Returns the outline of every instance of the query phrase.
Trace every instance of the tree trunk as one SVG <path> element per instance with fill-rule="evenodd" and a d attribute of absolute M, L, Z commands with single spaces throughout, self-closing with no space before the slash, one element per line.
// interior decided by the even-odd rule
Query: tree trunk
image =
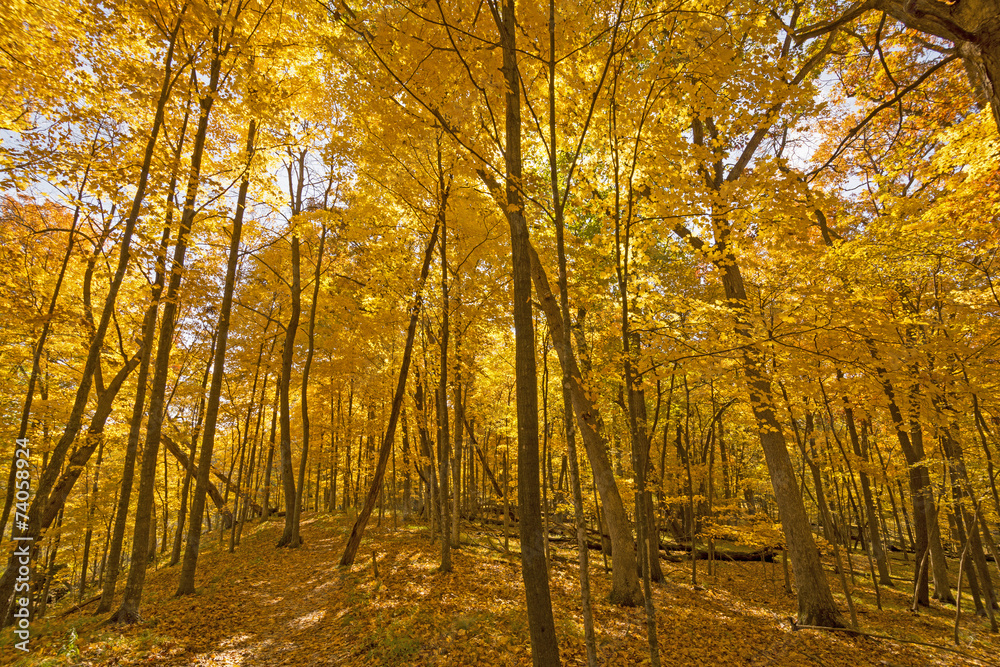
<path fill-rule="evenodd" d="M 635 545 L 630 526 L 611 466 L 598 408 L 585 389 L 580 369 L 568 343 L 568 335 L 560 309 L 550 289 L 548 279 L 536 253 L 529 245 L 532 275 L 539 302 L 546 318 L 563 372 L 564 384 L 569 390 L 577 423 L 592 468 L 595 485 L 600 496 L 612 546 L 612 587 L 609 597 L 614 603 L 624 606 L 636 606 L 639 602 L 641 593 L 638 580 Z"/>
<path fill-rule="evenodd" d="M 183 482 L 177 521 L 169 565 L 173 566 L 180 561 L 183 542 L 183 533 L 186 522 L 187 509 L 190 486 L 190 482 L 196 475 L 188 472 L 188 467 L 184 465 Z M 190 450 L 188 460 L 193 461 L 196 453 L 197 441 L 200 436 L 204 415 L 206 392 L 211 368 L 215 355 L 215 350 L 217 342 L 217 330 L 213 330 L 210 348 L 209 357 L 205 365 L 201 383 L 198 412 L 194 429 L 191 439 Z"/>
<path fill-rule="evenodd" d="M 1000 17 L 995 0 L 965 0 L 961 2 L 936 2 L 932 0 L 876 0 L 874 7 L 887 13 L 909 27 L 953 42 L 966 65 L 971 84 L 977 96 L 984 103 L 990 105 L 998 130 L 1000 130 Z"/>
<path fill-rule="evenodd" d="M 871 488 L 871 482 L 867 471 L 862 467 L 860 475 L 862 490 L 868 521 L 868 530 L 869 540 L 872 547 L 872 553 L 878 568 L 880 585 L 891 587 L 893 586 L 886 556 L 876 517 L 878 516 Z M 868 462 L 868 455 L 866 449 L 862 449 L 855 422 L 853 410 L 845 395 L 845 418 L 854 453 L 866 466 Z"/>
<path fill-rule="evenodd" d="M 87 582 L 87 570 L 93 534 L 93 522 L 96 506 L 101 466 L 103 459 L 105 441 L 102 437 L 99 447 L 95 466 L 94 479 L 91 493 L 88 499 L 87 521 L 84 541 L 80 580 L 78 594 L 78 601 L 82 601 L 86 590 Z"/>
<path fill-rule="evenodd" d="M 270 429 L 268 453 L 266 459 L 264 477 L 263 502 L 263 510 L 262 521 L 267 521 L 270 517 L 271 512 L 270 507 L 270 501 L 271 485 L 273 465 L 273 457 L 275 446 L 275 438 L 276 434 L 278 409 L 280 394 L 280 380 L 275 391 L 274 402 L 272 408 L 272 419 Z"/>
<path fill-rule="evenodd" d="M 180 574 L 177 595 L 191 594 L 195 591 L 194 580 L 201 534 L 201 525 L 215 440 L 222 382 L 224 374 L 230 318 L 242 232 L 242 226 L 249 180 L 248 174 L 255 150 L 256 120 L 251 120 L 248 127 L 246 147 L 246 168 L 239 192 L 230 243 L 223 297 L 221 304 L 212 379 L 206 408 L 205 425 L 195 489 L 191 505 L 190 529 Z"/>
<path fill-rule="evenodd" d="M 389 454 L 392 448 L 396 425 L 402 406 L 416 328 L 421 310 L 423 289 L 429 270 L 433 249 L 436 244 L 439 225 L 435 224 L 430 241 L 425 252 L 418 288 L 415 292 L 399 376 L 385 435 L 379 453 L 379 458 L 374 477 L 363 507 L 354 524 L 339 565 L 345 567 L 353 564 L 368 520 L 374 507 L 385 472 Z"/>
<path fill-rule="evenodd" d="M 934 583 L 934 598 L 949 604 L 954 604 L 954 598 L 951 592 L 948 571 L 940 531 L 937 506 L 934 496 L 928 467 L 925 462 L 922 429 L 917 417 L 915 400 L 910 423 L 910 441 L 916 461 L 921 462 L 913 469 L 918 473 L 923 497 L 923 507 L 926 518 L 928 548 L 930 555 L 930 565 Z"/>
<path fill-rule="evenodd" d="M 772 387 L 764 366 L 763 354 L 758 345 L 751 343 L 742 349 L 742 366 L 751 405 L 760 433 L 759 437 L 770 476 L 780 518 L 791 558 L 797 589 L 799 624 L 829 627 L 842 627 L 842 622 L 825 576 L 790 459 L 781 425 L 775 414 Z M 720 263 L 719 269 L 723 274 L 723 286 L 728 300 L 736 315 L 735 332 L 740 340 L 751 341 L 750 325 L 747 319 L 748 302 L 742 275 L 735 257 L 728 253 L 725 261 Z"/>
<path fill-rule="evenodd" d="M 217 27 L 212 33 L 216 47 L 210 70 L 210 82 L 205 96 L 200 99 L 200 115 L 192 153 L 185 203 L 173 257 L 157 348 L 157 353 L 150 398 L 146 437 L 142 458 L 133 537 L 132 559 L 122 605 L 110 620 L 122 623 L 133 623 L 141 620 L 139 609 L 145 577 L 146 562 L 141 556 L 149 547 L 150 523 L 152 516 L 157 457 L 164 416 L 166 387 L 170 355 L 173 343 L 179 293 L 188 241 L 196 211 L 195 206 L 200 183 L 200 173 L 210 115 L 221 72 L 221 56 L 218 48 L 219 32 Z"/>
<path fill-rule="evenodd" d="M 33 347 L 32 356 L 32 366 L 22 411 L 17 440 L 26 440 L 35 389 L 40 371 L 40 358 L 46 342 L 55 311 L 63 280 L 74 248 L 76 231 L 82 207 L 78 204 L 75 208 L 73 218 L 68 235 L 66 251 L 62 260 L 59 271 L 42 325 L 42 329 Z M 17 467 L 17 447 L 13 457 L 8 478 L 6 495 L 0 523 L 0 537 L 6 532 L 7 521 L 12 507 L 15 495 L 15 479 Z M 77 201 L 82 201 L 91 166 L 88 161 L 77 192 Z M 92 159 L 97 145 L 97 138 L 95 134 L 91 155 Z"/>
<path fill-rule="evenodd" d="M 503 51 L 503 72 L 507 90 L 505 94 L 505 168 L 506 216 L 510 227 L 513 281 L 513 316 L 515 331 L 515 363 L 518 431 L 518 494 L 520 517 L 521 558 L 534 667 L 558 667 L 560 661 L 553 620 L 547 568 L 545 560 L 540 507 L 537 383 L 531 298 L 531 259 L 528 229 L 524 214 L 524 203 L 521 191 L 522 182 L 520 86 L 517 62 L 516 39 L 517 26 L 514 0 L 503 0 L 502 15 L 494 14 Z"/>
<path fill-rule="evenodd" d="M 35 489 L 35 498 L 29 510 L 28 529 L 21 536 L 37 539 L 41 531 L 38 513 L 45 504 L 49 493 L 59 474 L 63 463 L 80 430 L 95 372 L 99 364 L 105 335 L 115 308 L 116 300 L 129 263 L 131 242 L 144 198 L 155 146 L 163 122 L 165 109 L 175 79 L 172 71 L 174 50 L 185 7 L 178 18 L 170 35 L 164 60 L 164 73 L 151 132 L 146 144 L 143 161 L 132 205 L 119 242 L 119 260 L 105 300 L 101 318 L 90 343 L 79 386 L 62 436 L 50 454 L 48 462 Z M 0 581 L 0 610 L 12 611 L 11 599 L 16 571 L 12 556 Z M 4 613 L 5 625 L 10 614 Z"/>
<path fill-rule="evenodd" d="M 291 543 L 294 534 L 295 490 L 291 445 L 290 420 L 290 386 L 296 334 L 301 310 L 300 255 L 298 230 L 292 229 L 291 250 L 292 279 L 291 290 L 291 312 L 286 331 L 282 357 L 282 371 L 280 383 L 280 439 L 279 444 L 285 511 L 285 523 L 283 533 L 276 547 L 299 546 Z"/>
<path fill-rule="evenodd" d="M 438 223 L 441 227 L 440 250 L 442 312 L 440 340 L 440 361 L 439 384 L 436 394 L 437 402 L 437 425 L 438 431 L 437 448 L 439 472 L 439 499 L 442 542 L 439 572 L 452 572 L 451 551 L 451 527 L 449 519 L 449 485 L 450 439 L 448 416 L 448 363 L 449 323 L 449 307 L 447 271 L 447 205 L 450 182 L 446 185 L 441 161 L 440 145 L 438 145 L 438 194 L 439 198 Z"/>
<path fill-rule="evenodd" d="M 299 534 L 307 465 L 309 445 L 308 384 L 311 367 L 315 349 L 315 324 L 317 307 L 320 290 L 320 283 L 323 255 L 327 229 L 324 225 L 322 230 L 316 257 L 316 266 L 314 274 L 312 301 L 310 309 L 307 333 L 307 354 L 302 374 L 301 389 L 302 433 L 302 451 L 300 462 L 297 493 L 295 499 L 292 533 L 288 546 L 293 549 L 300 545 L 302 541 Z"/>
<path fill-rule="evenodd" d="M 462 486 L 461 481 L 463 447 L 464 441 L 463 436 L 464 432 L 463 423 L 465 419 L 465 402 L 462 391 L 461 358 L 460 347 L 461 335 L 456 335 L 456 348 L 455 357 L 456 371 L 454 385 L 454 455 L 452 465 L 452 483 L 454 491 L 454 499 L 452 510 L 451 539 L 456 548 L 460 543 L 460 525 L 461 509 L 460 498 Z M 468 474 L 465 481 L 468 488 Z M 468 396 L 468 386 L 464 395 Z"/>

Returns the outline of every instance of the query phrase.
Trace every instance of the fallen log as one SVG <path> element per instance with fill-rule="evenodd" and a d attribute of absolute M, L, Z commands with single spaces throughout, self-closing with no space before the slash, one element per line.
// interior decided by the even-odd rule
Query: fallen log
<path fill-rule="evenodd" d="M 78 603 L 63 611 L 59 614 L 59 618 L 63 618 L 76 611 L 95 602 L 103 596 L 99 593 L 85 601 Z"/>
<path fill-rule="evenodd" d="M 183 468 L 195 479 L 197 479 L 197 469 L 187 456 L 172 440 L 169 436 L 161 433 L 161 439 Z M 207 492 L 218 510 L 224 516 L 224 526 L 228 527 L 232 525 L 233 518 L 232 513 L 224 501 L 222 496 L 217 487 L 210 480 L 208 483 Z"/>
<path fill-rule="evenodd" d="M 750 552 L 715 549 L 714 554 L 714 560 L 727 560 L 737 562 L 775 562 L 776 550 L 769 547 Z M 668 552 L 686 552 L 686 556 L 664 556 L 668 561 L 677 562 L 690 558 L 691 546 L 671 544 L 672 545 L 660 545 L 663 550 Z M 709 551 L 702 549 L 698 549 L 695 555 L 696 560 L 709 560 Z"/>
<path fill-rule="evenodd" d="M 243 497 L 249 502 L 253 515 L 263 515 L 262 507 L 252 499 L 251 495 L 232 482 L 227 476 L 218 471 L 214 467 L 210 470 L 215 476 L 226 484 L 228 488 L 238 495 Z"/>

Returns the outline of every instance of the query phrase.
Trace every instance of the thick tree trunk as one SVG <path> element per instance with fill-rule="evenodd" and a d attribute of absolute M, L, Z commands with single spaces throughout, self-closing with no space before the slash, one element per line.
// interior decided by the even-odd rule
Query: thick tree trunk
<path fill-rule="evenodd" d="M 990 105 L 996 125 L 1000 130 L 1000 11 L 996 0 L 963 0 L 959 2 L 944 2 L 940 0 L 875 0 L 874 7 L 887 13 L 909 27 L 953 42 L 966 65 L 971 84 L 977 96 L 986 104 Z"/>
<path fill-rule="evenodd" d="M 757 345 L 750 343 L 743 349 L 742 367 L 749 394 L 750 404 L 760 432 L 759 437 L 768 469 L 795 576 L 800 624 L 842 628 L 842 622 L 824 573 L 788 452 L 782 428 L 775 414 L 772 387 L 764 365 L 762 352 Z M 747 297 L 742 275 L 735 258 L 730 255 L 719 267 L 723 274 L 723 285 L 727 298 L 737 317 L 736 334 L 741 339 L 750 341 L 750 324 L 746 321 Z"/>

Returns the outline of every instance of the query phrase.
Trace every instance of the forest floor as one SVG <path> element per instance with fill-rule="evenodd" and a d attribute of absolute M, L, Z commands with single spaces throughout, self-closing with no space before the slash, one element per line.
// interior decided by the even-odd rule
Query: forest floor
<path fill-rule="evenodd" d="M 438 573 L 440 542 L 431 543 L 427 528 L 409 523 L 394 529 L 391 514 L 371 522 L 354 568 L 337 568 L 351 523 L 349 516 L 304 515 L 304 545 L 298 550 L 274 549 L 282 528 L 278 522 L 249 525 L 234 555 L 213 539 L 199 559 L 197 595 L 175 598 L 178 568 L 149 570 L 142 607 L 143 623 L 128 627 L 104 625 L 105 617 L 86 615 L 96 604 L 64 616 L 69 600 L 52 607 L 46 618 L 33 622 L 30 654 L 14 650 L 10 629 L 0 635 L 0 663 L 26 665 L 465 665 L 516 666 L 532 664 L 516 540 L 510 538 L 511 556 L 502 554 L 502 528 L 462 531 L 462 547 L 453 551 L 453 573 Z M 959 648 L 953 642 L 954 607 L 935 604 L 917 614 L 910 613 L 906 581 L 882 592 L 882 610 L 878 610 L 870 584 L 862 574 L 868 560 L 855 552 L 856 584 L 853 595 L 861 630 L 891 636 L 892 640 L 809 630 L 793 631 L 789 619 L 795 615 L 795 597 L 784 593 L 782 563 L 717 562 L 714 575 L 706 574 L 707 562 L 698 562 L 699 586 L 691 583 L 691 560 L 663 563 L 667 582 L 654 585 L 661 662 L 665 665 L 801 665 L 828 667 L 878 665 L 1000 665 L 1000 639 L 989 634 L 987 620 L 974 616 L 971 599 L 964 599 Z M 609 584 L 599 552 L 591 552 L 594 611 L 600 665 L 649 664 L 644 608 L 622 609 L 606 602 Z M 561 655 L 565 665 L 586 665 L 575 551 L 556 547 L 551 570 L 552 599 Z M 894 573 L 904 578 L 913 564 L 894 560 Z M 840 583 L 828 560 L 830 585 L 837 591 Z M 842 595 L 836 596 L 847 620 L 847 606 Z M 374 574 L 372 552 L 376 554 L 378 577 Z M 906 641 L 936 644 L 934 648 Z"/>

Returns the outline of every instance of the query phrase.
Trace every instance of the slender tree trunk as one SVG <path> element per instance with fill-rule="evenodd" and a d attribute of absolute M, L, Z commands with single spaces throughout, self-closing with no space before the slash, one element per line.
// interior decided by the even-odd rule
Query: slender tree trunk
<path fill-rule="evenodd" d="M 437 152 L 438 172 L 438 193 L 439 199 L 438 222 L 441 228 L 440 245 L 441 289 L 442 307 L 441 332 L 439 340 L 440 350 L 440 361 L 439 384 L 436 394 L 437 402 L 437 423 L 438 433 L 437 448 L 439 472 L 439 499 L 442 542 L 439 572 L 452 572 L 451 551 L 451 524 L 449 520 L 449 477 L 450 439 L 448 415 L 448 363 L 449 323 L 449 302 L 447 272 L 447 205 L 450 181 L 446 185 L 441 160 L 440 144 Z"/>
<path fill-rule="evenodd" d="M 452 483 L 454 491 L 454 499 L 452 510 L 451 539 L 455 547 L 460 546 L 460 523 L 462 506 L 461 497 L 463 488 L 461 482 L 463 448 L 464 440 L 465 400 L 462 389 L 462 373 L 461 338 L 460 332 L 455 338 L 455 365 L 456 369 L 453 394 L 454 400 L 454 454 L 452 464 Z M 465 388 L 465 397 L 467 397 L 469 389 L 468 383 Z M 466 474 L 466 487 L 469 487 L 468 474 Z"/>
<path fill-rule="evenodd" d="M 275 390 L 274 401 L 272 407 L 272 418 L 270 428 L 269 443 L 268 452 L 266 458 L 264 477 L 263 504 L 263 510 L 262 521 L 267 521 L 271 516 L 270 501 L 271 487 L 273 464 L 273 456 L 274 452 L 277 426 L 277 418 L 279 409 L 280 389 L 280 381 Z"/>
<path fill-rule="evenodd" d="M 197 446 L 197 441 L 200 436 L 204 415 L 206 393 L 217 342 L 217 329 L 213 330 L 209 354 L 202 377 L 198 412 L 190 446 L 189 460 L 194 462 Z M 176 565 L 180 560 L 182 550 L 184 529 L 186 524 L 186 520 L 190 482 L 194 476 L 185 470 L 181 493 L 180 504 L 169 566 Z"/>
<path fill-rule="evenodd" d="M 56 572 L 58 550 L 61 539 L 64 508 L 61 508 L 56 521 L 56 529 L 51 548 L 47 555 L 46 574 L 45 583 L 40 598 L 37 602 L 34 617 L 39 618 L 43 616 L 47 607 L 50 588 Z"/>
<path fill-rule="evenodd" d="M 290 387 L 295 341 L 301 310 L 300 255 L 300 242 L 297 230 L 293 229 L 291 242 L 292 254 L 291 315 L 287 326 L 282 358 L 282 371 L 280 383 L 280 439 L 279 446 L 285 510 L 285 520 L 284 531 L 276 547 L 298 547 L 297 543 L 293 545 L 295 502 L 295 487 L 292 458 L 290 423 Z"/>
<path fill-rule="evenodd" d="M 300 464 L 297 493 L 294 506 L 294 519 L 291 538 L 288 544 L 289 548 L 297 548 L 302 542 L 300 535 L 300 518 L 304 500 L 305 475 L 307 468 L 309 445 L 308 385 L 311 367 L 315 349 L 315 322 L 320 289 L 320 282 L 322 271 L 322 261 L 327 229 L 324 225 L 322 230 L 316 257 L 316 266 L 313 279 L 313 291 L 308 323 L 307 336 L 307 354 L 303 370 L 301 385 L 302 439 L 302 453 L 300 459 Z"/>
<path fill-rule="evenodd" d="M 122 604 L 110 620 L 121 623 L 134 623 L 142 619 L 139 612 L 145 578 L 146 562 L 141 556 L 149 549 L 150 524 L 152 516 L 157 457 L 165 410 L 165 395 L 170 355 L 173 342 L 180 286 L 189 237 L 196 212 L 195 205 L 200 183 L 200 173 L 210 115 L 221 72 L 221 54 L 219 50 L 219 28 L 213 31 L 215 51 L 210 68 L 210 80 L 206 95 L 201 98 L 199 121 L 193 148 L 185 202 L 173 257 L 159 337 L 150 397 L 146 436 L 143 452 L 133 536 L 133 555 Z"/>
<path fill-rule="evenodd" d="M 608 445 L 604 437 L 599 409 L 586 390 L 580 370 L 568 341 L 567 321 L 563 319 L 560 308 L 549 286 L 548 279 L 533 248 L 529 246 L 532 275 L 539 302 L 546 318 L 563 372 L 564 381 L 573 402 L 573 411 L 593 472 L 595 486 L 600 496 L 604 515 L 612 545 L 612 587 L 609 598 L 615 603 L 624 606 L 636 606 L 639 602 L 641 594 L 638 581 L 635 545 L 631 529 L 608 456 Z"/>
<path fill-rule="evenodd" d="M 423 288 L 428 275 L 433 249 L 437 242 L 437 234 L 440 224 L 435 224 L 425 254 L 417 290 L 415 292 L 400 371 L 387 427 L 379 453 L 379 457 L 374 477 L 364 504 L 354 524 L 339 565 L 345 567 L 353 564 L 367 523 L 376 502 L 384 476 L 389 454 L 392 449 L 396 426 L 405 393 L 405 387 L 409 369 L 412 350 L 417 325 L 421 311 Z"/>
<path fill-rule="evenodd" d="M 245 511 L 246 502 L 244 502 L 240 489 L 240 485 L 244 482 L 244 466 L 247 442 L 248 431 L 246 431 L 240 444 L 239 451 L 239 466 L 236 481 L 236 492 L 234 500 L 233 519 L 230 529 L 230 537 L 228 549 L 229 553 L 233 553 L 235 549 L 237 527 L 241 510 Z M 248 411 L 247 421 L 249 422 L 250 415 Z M 256 386 L 250 396 L 254 395 Z"/>
<path fill-rule="evenodd" d="M 887 402 L 888 410 L 902 451 L 908 467 L 908 476 L 913 514 L 915 562 L 916 569 L 913 578 L 916 588 L 915 599 L 918 604 L 925 606 L 929 604 L 928 577 L 921 574 L 921 569 L 928 566 L 940 549 L 932 549 L 930 545 L 936 534 L 938 547 L 940 543 L 940 534 L 935 528 L 932 535 L 927 506 L 928 501 L 933 504 L 933 492 L 930 486 L 929 477 L 923 455 L 922 443 L 912 443 L 911 434 L 905 430 L 903 415 L 896 401 L 894 388 L 885 369 L 881 367 L 874 341 L 868 340 L 867 345 L 870 353 L 876 364 L 876 373 L 880 379 Z M 924 559 L 924 553 L 931 551 L 930 558 Z M 940 591 L 940 587 L 936 584 L 935 598 Z"/>
<path fill-rule="evenodd" d="M 524 202 L 521 191 L 522 183 L 520 85 L 517 61 L 516 41 L 517 25 L 514 0 L 503 0 L 501 14 L 495 14 L 503 55 L 503 72 L 507 89 L 505 94 L 506 124 L 504 157 L 505 167 L 506 216 L 510 227 L 513 281 L 513 316 L 515 331 L 515 361 L 518 433 L 518 497 L 520 517 L 519 528 L 522 565 L 533 660 L 535 667 L 558 667 L 560 661 L 552 611 L 547 568 L 545 561 L 540 508 L 537 379 L 534 344 L 534 326 L 531 308 L 531 259 L 528 229 L 524 214 Z"/>
<path fill-rule="evenodd" d="M 757 345 L 751 344 L 742 351 L 742 367 L 754 416 L 760 432 L 759 437 L 769 471 L 780 518 L 785 534 L 796 583 L 800 624 L 841 628 L 842 622 L 824 573 L 788 452 L 782 428 L 775 414 L 771 381 L 765 370 L 762 352 Z M 748 302 L 742 275 L 735 257 L 729 255 L 719 268 L 723 273 L 723 288 L 737 317 L 736 334 L 742 340 L 752 340 L 747 316 Z"/>
<path fill-rule="evenodd" d="M 269 372 L 265 372 L 257 412 L 257 416 L 252 439 L 252 446 L 249 461 L 249 469 L 247 473 L 247 500 L 244 504 L 244 510 L 240 522 L 240 527 L 236 535 L 236 546 L 240 544 L 242 531 L 248 512 L 248 508 L 252 510 L 251 516 L 258 515 L 258 510 L 252 508 L 258 492 L 258 469 L 260 465 L 260 457 L 258 453 L 258 445 L 262 451 L 261 433 L 269 376 Z M 273 338 L 268 357 L 272 356 L 277 339 Z M 259 508 L 259 515 L 263 517 L 263 508 Z"/>
<path fill-rule="evenodd" d="M 879 530 L 879 525 L 876 519 L 878 515 L 871 488 L 871 482 L 868 474 L 864 468 L 860 472 L 861 485 L 868 519 L 868 533 L 874 559 L 878 568 L 880 585 L 892 587 L 892 581 L 884 548 Z M 862 449 L 862 443 L 857 431 L 853 410 L 845 396 L 845 418 L 854 453 L 864 464 L 868 464 L 868 455 L 866 449 Z"/>
<path fill-rule="evenodd" d="M 208 401 L 206 408 L 205 425 L 195 489 L 191 505 L 190 528 L 179 579 L 177 595 L 193 594 L 195 590 L 194 581 L 201 535 L 201 526 L 214 447 L 222 383 L 224 375 L 230 319 L 242 231 L 243 218 L 249 179 L 248 173 L 253 159 L 257 125 L 255 120 L 251 120 L 248 128 L 246 147 L 246 167 L 239 192 L 230 243 L 223 297 L 220 307 L 216 349 Z"/>
<path fill-rule="evenodd" d="M 152 346 L 155 334 L 158 305 L 165 279 L 164 263 L 170 235 L 172 210 L 168 203 L 167 220 L 164 227 L 156 263 L 156 273 L 152 289 L 151 300 L 144 317 L 142 338 L 137 385 L 123 465 L 121 488 L 119 494 L 111 543 L 109 549 L 108 564 L 103 573 L 102 596 L 95 613 L 101 614 L 111 610 L 120 567 L 122 550 L 126 528 L 142 419 L 145 413 L 145 401 Z M 182 143 L 183 129 L 187 126 L 185 121 L 179 142 Z"/>
<path fill-rule="evenodd" d="M 46 506 L 49 494 L 59 475 L 64 461 L 80 430 L 95 372 L 99 364 L 105 335 L 115 308 L 116 300 L 129 263 L 131 242 L 144 198 L 155 146 L 163 121 L 165 108 L 174 82 L 173 69 L 174 48 L 181 24 L 181 19 L 187 8 L 186 3 L 181 9 L 170 37 L 164 60 L 164 73 L 152 128 L 148 139 L 132 205 L 119 242 L 119 258 L 115 273 L 108 290 L 101 318 L 90 343 L 79 386 L 62 436 L 50 453 L 48 461 L 35 489 L 35 497 L 28 511 L 28 531 L 22 531 L 21 537 L 36 539 L 44 528 L 39 520 L 39 512 Z M 17 569 L 13 553 L 0 580 L 0 609 L 6 610 L 4 624 L 9 624 L 13 607 L 10 603 Z"/>
<path fill-rule="evenodd" d="M 82 601 L 86 590 L 87 582 L 87 569 L 91 544 L 93 536 L 93 521 L 96 507 L 100 473 L 104 449 L 105 441 L 102 437 L 98 450 L 92 489 L 88 502 L 87 522 L 84 542 L 83 555 L 81 569 L 81 575 L 78 593 L 78 601 Z"/>
<path fill-rule="evenodd" d="M 914 469 L 920 476 L 924 499 L 924 509 L 926 516 L 928 547 L 930 554 L 930 565 L 934 583 L 934 598 L 946 603 L 954 604 L 940 530 L 937 505 L 934 496 L 929 467 L 924 463 Z M 911 391 L 910 440 L 917 461 L 925 461 L 925 452 L 923 444 L 923 433 L 919 418 L 919 409 L 915 385 Z"/>
<path fill-rule="evenodd" d="M 17 439 L 26 440 L 35 389 L 40 372 L 40 358 L 48 336 L 63 282 L 76 240 L 76 231 L 81 211 L 81 205 L 76 205 L 67 240 L 67 246 L 51 296 L 41 330 L 32 351 L 32 368 L 29 376 L 27 389 L 23 405 Z M 15 496 L 15 479 L 17 467 L 17 452 L 15 447 L 14 458 L 11 463 L 4 506 L 0 520 L 0 537 L 5 533 L 8 520 Z M 90 171 L 91 165 L 88 161 L 77 192 L 77 199 L 82 201 Z M 96 150 L 98 137 L 95 135 L 90 157 L 93 158 Z"/>

